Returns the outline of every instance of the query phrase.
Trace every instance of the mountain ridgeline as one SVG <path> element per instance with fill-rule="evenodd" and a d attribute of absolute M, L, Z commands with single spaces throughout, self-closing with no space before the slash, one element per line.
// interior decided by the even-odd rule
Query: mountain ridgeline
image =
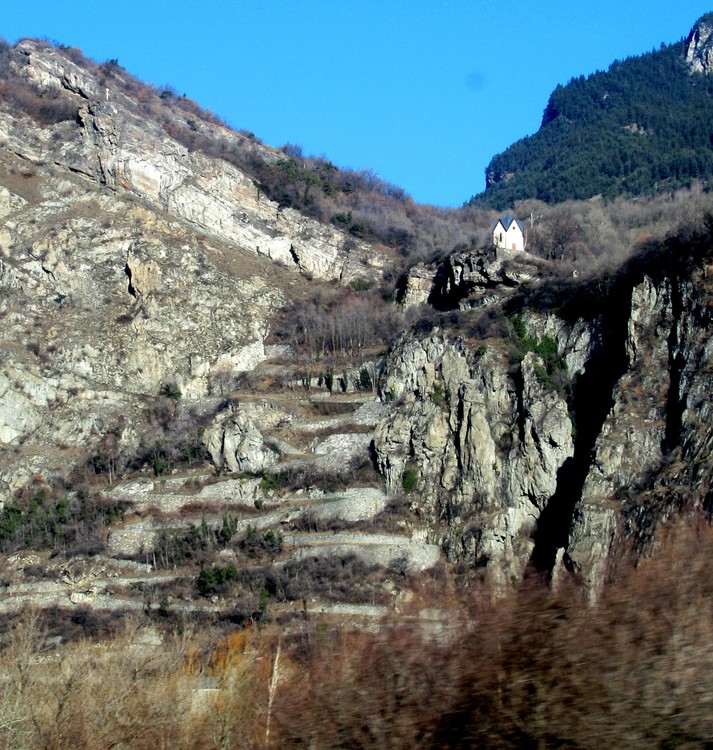
<path fill-rule="evenodd" d="M 607 198 L 661 192 L 689 185 L 695 181 L 709 182 L 713 177 L 713 71 L 710 62 L 713 39 L 713 16 L 713 12 L 700 18 L 686 40 L 662 46 L 659 50 L 613 63 L 607 71 L 572 79 L 566 86 L 558 85 L 551 95 L 544 112 L 541 127 L 536 133 L 518 141 L 492 159 L 486 170 L 486 191 L 470 199 L 472 204 L 501 209 L 523 199 L 536 198 L 552 204 L 574 199 L 584 200 L 599 194 Z"/>

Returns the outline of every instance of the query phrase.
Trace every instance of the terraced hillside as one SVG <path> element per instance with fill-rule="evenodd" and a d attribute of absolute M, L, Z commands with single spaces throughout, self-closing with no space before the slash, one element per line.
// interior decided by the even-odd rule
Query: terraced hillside
<path fill-rule="evenodd" d="M 268 419 L 255 418 L 258 438 L 228 456 L 224 416 L 212 429 L 224 430 L 216 464 L 204 461 L 158 476 L 149 468 L 108 485 L 102 475 L 98 491 L 103 501 L 122 508 L 121 519 L 107 528 L 105 550 L 100 554 L 75 556 L 55 562 L 47 555 L 35 551 L 16 554 L 7 570 L 0 612 L 16 612 L 25 607 L 159 612 L 163 615 L 253 619 L 307 611 L 380 617 L 398 607 L 414 576 L 435 567 L 442 560 L 439 546 L 427 542 L 427 529 L 410 511 L 406 496 L 387 497 L 382 480 L 373 470 L 370 454 L 374 428 L 390 409 L 372 393 L 359 392 L 332 394 L 324 387 L 309 390 L 293 384 L 269 394 L 235 392 L 230 399 L 228 423 L 233 426 L 236 414 L 268 415 Z M 227 458 L 250 464 L 249 471 L 227 471 Z M 267 360 L 263 366 L 274 377 L 280 374 L 280 366 Z M 290 367 L 281 372 L 288 381 L 294 374 Z M 255 465 L 255 456 L 262 456 L 262 468 Z"/>

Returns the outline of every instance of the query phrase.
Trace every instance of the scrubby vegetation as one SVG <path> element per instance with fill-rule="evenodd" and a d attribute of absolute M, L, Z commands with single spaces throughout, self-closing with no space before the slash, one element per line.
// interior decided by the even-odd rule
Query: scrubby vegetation
<path fill-rule="evenodd" d="M 15 492 L 11 499 L 5 503 L 0 511 L 0 549 L 3 553 L 14 552 L 23 549 L 49 549 L 56 553 L 77 554 L 96 554 L 104 549 L 104 531 L 107 526 L 121 519 L 126 509 L 126 503 L 108 500 L 84 484 L 74 486 L 58 481 L 48 484 L 38 477 L 28 486 Z"/>
<path fill-rule="evenodd" d="M 11 63 L 13 48 L 4 40 L 0 38 L 0 98 L 10 102 L 17 110 L 26 112 L 38 125 L 47 126 L 68 120 L 73 120 L 77 118 L 78 107 L 76 102 L 65 92 L 54 90 L 44 90 L 33 85 L 18 76 L 12 75 Z"/>
<path fill-rule="evenodd" d="M 713 197 L 700 182 L 694 182 L 690 187 L 671 192 L 636 199 L 618 198 L 611 200 L 567 201 L 553 207 L 533 198 L 515 203 L 515 213 L 527 221 L 527 252 L 546 260 L 558 261 L 553 266 L 557 271 L 571 274 L 575 269 L 579 275 L 589 275 L 611 269 L 648 243 L 684 229 L 693 230 L 702 225 L 702 217 L 713 210 Z"/>
<path fill-rule="evenodd" d="M 574 276 L 570 274 L 554 274 L 541 283 L 522 285 L 505 305 L 505 313 L 512 314 L 527 309 L 539 311 L 556 310 L 558 315 L 573 322 L 579 318 L 592 320 L 612 306 L 612 302 L 633 283 L 639 283 L 644 275 L 660 280 L 664 275 L 674 276 L 687 273 L 709 260 L 713 251 L 713 215 L 709 210 L 697 216 L 695 220 L 674 224 L 665 239 L 658 240 L 654 237 L 644 237 L 640 243 L 635 243 L 622 262 L 612 265 L 607 264 L 592 272 Z"/>
<path fill-rule="evenodd" d="M 403 326 L 401 310 L 390 300 L 384 300 L 377 289 L 346 293 L 342 290 L 327 290 L 318 286 L 309 298 L 294 301 L 281 312 L 274 335 L 279 340 L 289 344 L 299 356 L 311 361 L 326 360 L 334 365 L 346 362 L 358 363 L 367 351 L 375 348 L 383 352 L 394 340 Z M 331 391 L 334 387 L 335 373 L 327 368 L 325 375 L 329 380 L 328 387 Z"/>
<path fill-rule="evenodd" d="M 497 599 L 469 578 L 467 587 L 445 572 L 421 580 L 420 593 L 400 619 L 362 630 L 336 628 L 305 611 L 290 629 L 282 623 L 254 625 L 237 632 L 194 635 L 188 623 L 164 624 L 161 649 L 155 647 L 160 631 L 129 618 L 115 619 L 95 646 L 81 640 L 50 650 L 43 618 L 30 612 L 5 624 L 0 640 L 3 650 L 0 740 L 5 747 L 145 748 L 306 747 L 478 748 L 567 747 L 675 747 L 706 748 L 713 730 L 708 704 L 713 672 L 709 643 L 713 626 L 713 535 L 707 522 L 672 526 L 659 536 L 656 556 L 620 573 L 595 605 L 584 606 L 577 591 L 565 587 L 553 593 L 534 580 Z"/>
<path fill-rule="evenodd" d="M 621 746 L 623 737 L 627 747 L 705 746 L 712 727 L 705 703 L 713 688 L 708 675 L 710 656 L 704 645 L 713 622 L 710 604 L 698 609 L 692 602 L 707 602 L 709 584 L 702 569 L 711 541 L 710 528 L 695 531 L 693 549 L 674 531 L 661 556 L 624 575 L 591 610 L 582 606 L 575 592 L 546 593 L 535 584 L 494 604 L 473 594 L 468 607 L 477 627 L 464 633 L 456 611 L 449 610 L 453 630 L 444 622 L 433 626 L 401 624 L 374 634 L 343 634 L 310 642 L 299 678 L 286 683 L 277 696 L 274 712 L 284 746 L 341 747 L 415 747 L 466 748 L 579 747 Z M 314 722 L 297 721 L 297 710 L 308 707 Z"/>
<path fill-rule="evenodd" d="M 539 381 L 550 390 L 562 389 L 566 384 L 566 373 L 567 367 L 564 358 L 559 354 L 555 340 L 548 336 L 544 336 L 540 338 L 529 336 L 522 316 L 517 315 L 511 320 L 514 336 L 512 342 L 513 355 L 519 363 L 528 352 L 532 352 L 542 360 L 542 364 L 535 364 L 535 373 Z"/>

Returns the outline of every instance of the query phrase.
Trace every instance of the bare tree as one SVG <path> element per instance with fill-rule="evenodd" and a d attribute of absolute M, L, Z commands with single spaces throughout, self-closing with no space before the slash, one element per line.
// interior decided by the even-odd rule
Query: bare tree
<path fill-rule="evenodd" d="M 544 232 L 548 249 L 546 258 L 555 259 L 563 258 L 571 259 L 572 249 L 579 241 L 580 230 L 578 220 L 570 209 L 563 207 L 555 209 L 548 217 Z"/>

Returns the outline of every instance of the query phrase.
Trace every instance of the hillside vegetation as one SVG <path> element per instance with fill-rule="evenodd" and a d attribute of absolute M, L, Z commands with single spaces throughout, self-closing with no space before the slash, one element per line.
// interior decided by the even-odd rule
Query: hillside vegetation
<path fill-rule="evenodd" d="M 342 229 L 351 237 L 382 244 L 400 256 L 420 258 L 432 255 L 445 245 L 459 243 L 479 243 L 485 238 L 480 228 L 489 226 L 489 213 L 471 208 L 452 210 L 417 204 L 402 188 L 384 181 L 373 170 L 340 168 L 325 157 L 306 155 L 298 144 L 288 143 L 277 149 L 264 144 L 249 130 L 233 130 L 215 114 L 169 86 L 155 87 L 131 75 L 115 59 L 98 63 L 86 57 L 78 48 L 56 45 L 55 49 L 96 77 L 101 85 L 120 92 L 125 96 L 123 103 L 141 116 L 160 124 L 166 133 L 188 149 L 225 161 L 249 174 L 257 192 L 276 202 L 282 208 L 291 207 L 310 217 Z M 39 126 L 47 128 L 60 122 L 77 120 L 77 99 L 64 90 L 42 90 L 12 71 L 12 61 L 23 64 L 16 48 L 0 38 L 0 97 L 12 103 L 18 113 L 23 111 Z M 48 49 L 54 49 L 50 42 L 36 42 Z"/>
<path fill-rule="evenodd" d="M 486 170 L 486 191 L 471 200 L 471 204 L 501 209 L 525 198 L 535 198 L 552 203 L 601 195 L 608 198 L 657 192 L 688 185 L 695 180 L 709 180 L 713 175 L 713 142 L 711 138 L 713 119 L 713 77 L 701 72 L 691 72 L 684 58 L 684 43 L 678 42 L 646 54 L 613 63 L 608 70 L 572 79 L 566 86 L 558 85 L 547 103 L 538 133 L 520 140 L 492 159 Z M 705 16 L 698 24 L 705 23 L 711 17 Z"/>
<path fill-rule="evenodd" d="M 0 699 L 0 742 L 7 748 L 185 748 L 211 750 L 221 748 L 459 748 L 530 748 L 673 747 L 706 748 L 713 730 L 709 708 L 712 683 L 710 640 L 713 624 L 711 591 L 713 541 L 710 528 L 693 523 L 670 528 L 659 537 L 660 555 L 624 572 L 596 607 L 584 608 L 577 592 L 567 588 L 548 594 L 534 582 L 495 600 L 483 588 L 447 586 L 438 575 L 419 581 L 419 597 L 399 617 L 366 630 L 331 628 L 305 611 L 303 621 L 286 632 L 279 622 L 224 635 L 194 632 L 188 623 L 166 632 L 164 645 L 156 649 L 158 631 L 133 619 L 112 622 L 111 637 L 80 640 L 51 651 L 45 644 L 57 631 L 57 616 L 50 622 L 31 612 L 9 624 L 2 635 L 3 689 Z M 430 616 L 414 616 L 419 608 Z"/>

